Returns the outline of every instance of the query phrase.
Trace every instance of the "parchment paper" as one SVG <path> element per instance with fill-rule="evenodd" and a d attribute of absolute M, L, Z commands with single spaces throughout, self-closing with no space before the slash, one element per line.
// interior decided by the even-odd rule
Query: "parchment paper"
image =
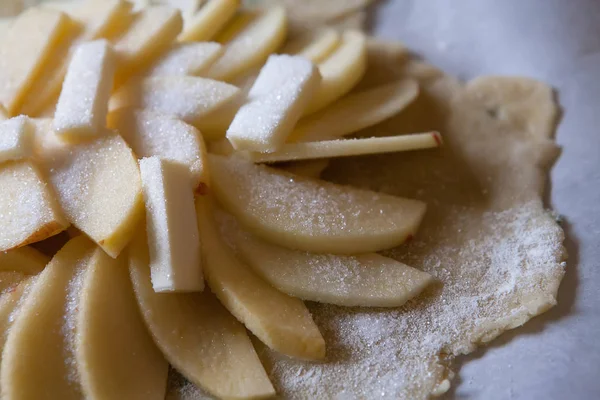
<path fill-rule="evenodd" d="M 566 244 L 569 255 L 567 273 L 560 289 L 557 307 L 520 328 L 506 333 L 487 347 L 458 361 L 463 365 L 447 399 L 600 399 L 600 0 L 390 0 L 375 7 L 370 22 L 372 30 L 382 37 L 401 40 L 429 61 L 450 73 L 466 79 L 485 74 L 525 75 L 544 80 L 556 87 L 564 113 L 558 132 L 557 141 L 563 148 L 563 153 L 552 173 L 552 182 L 548 196 L 548 205 L 561 215 L 567 236 Z"/>

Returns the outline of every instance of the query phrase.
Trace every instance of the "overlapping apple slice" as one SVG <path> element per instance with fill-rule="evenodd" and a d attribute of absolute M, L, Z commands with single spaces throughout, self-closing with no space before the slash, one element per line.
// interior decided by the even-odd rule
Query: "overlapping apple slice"
<path fill-rule="evenodd" d="M 134 289 L 142 314 L 155 342 L 170 363 L 190 381 L 220 398 L 232 398 L 238 399 L 267 397 L 274 394 L 274 390 L 258 358 L 243 326 L 222 307 L 209 292 L 184 294 L 155 293 L 151 285 L 148 250 L 145 236 L 142 232 L 133 239 L 129 249 L 129 267 Z"/>
<path fill-rule="evenodd" d="M 146 73 L 147 76 L 170 76 L 189 75 L 200 76 L 206 73 L 211 66 L 223 53 L 223 47 L 218 43 L 208 42 L 181 43 L 174 46 L 152 65 Z"/>
<path fill-rule="evenodd" d="M 265 344 L 275 350 L 290 356 L 316 360 L 323 359 L 325 355 L 325 342 L 306 307 L 301 300 L 289 296 L 275 289 L 256 275 L 249 267 L 240 262 L 221 238 L 214 221 L 210 196 L 197 196 L 196 201 L 196 208 L 203 252 L 205 258 L 204 269 L 206 279 L 211 289 L 228 310 Z"/>
<path fill-rule="evenodd" d="M 235 156 L 227 157 L 209 154 L 209 163 L 212 179 L 212 188 L 225 209 L 231 213 L 246 227 L 270 242 L 290 248 L 320 253 L 345 254 L 357 254 L 378 251 L 397 246 L 416 233 L 425 211 L 425 204 L 418 201 L 302 177 L 250 162 Z"/>
<path fill-rule="evenodd" d="M 111 259 L 103 250 L 96 248 L 81 277 L 81 287 L 78 299 L 78 307 L 68 318 L 74 319 L 76 332 L 74 339 L 76 365 L 83 394 L 88 399 L 148 399 L 163 400 L 165 395 L 168 369 L 168 364 L 150 336 L 140 313 L 125 263 L 126 257 Z"/>
<path fill-rule="evenodd" d="M 314 159 L 316 160 L 297 161 L 288 163 L 278 164 L 276 167 L 285 171 L 292 174 L 315 179 L 319 179 L 324 170 L 329 166 L 329 159 Z"/>
<path fill-rule="evenodd" d="M 18 248 L 0 252 L 0 271 L 17 271 L 29 275 L 33 275 L 38 273 L 47 265 L 51 258 L 31 247 L 25 246 Z"/>
<path fill-rule="evenodd" d="M 334 29 L 326 28 L 314 33 L 310 32 L 286 44 L 282 52 L 288 54 L 293 54 L 306 58 L 314 63 L 319 63 L 323 61 L 334 52 L 341 42 L 341 34 Z"/>
<path fill-rule="evenodd" d="M 183 32 L 179 36 L 179 41 L 188 42 L 196 41 L 199 42 L 211 40 L 217 33 L 235 14 L 240 4 L 240 0 L 210 0 L 205 4 L 195 13 L 186 19 Z"/>

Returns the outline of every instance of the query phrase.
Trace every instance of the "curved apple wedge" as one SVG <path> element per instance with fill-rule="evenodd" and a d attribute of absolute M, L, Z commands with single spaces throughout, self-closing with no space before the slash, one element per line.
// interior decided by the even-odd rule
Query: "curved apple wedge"
<path fill-rule="evenodd" d="M 319 63 L 325 60 L 328 56 L 332 54 L 341 41 L 341 36 L 339 32 L 334 29 L 328 28 L 313 33 L 311 32 L 301 36 L 285 45 L 284 50 L 283 48 L 281 53 L 297 55 L 306 58 L 314 63 Z"/>
<path fill-rule="evenodd" d="M 344 306 L 397 307 L 421 293 L 424 288 L 434 281 L 431 275 L 387 257 L 374 253 L 355 256 L 345 256 L 325 254 L 316 254 L 289 249 L 268 243 L 241 229 L 233 217 L 220 211 L 217 217 L 222 234 L 229 239 L 241 257 L 264 279 L 283 292 L 300 299 Z"/>
<path fill-rule="evenodd" d="M 9 331 L 2 356 L 0 381 L 3 397 L 11 399 L 80 399 L 81 395 L 75 366 L 73 361 L 70 341 L 74 338 L 74 315 L 69 315 L 77 306 L 77 276 L 83 271 L 93 252 L 94 244 L 87 238 L 80 236 L 68 242 L 55 256 L 49 264 L 39 275 L 24 298 L 13 324 Z"/>
<path fill-rule="evenodd" d="M 209 286 L 226 308 L 266 345 L 275 350 L 290 356 L 316 360 L 323 359 L 325 355 L 325 342 L 306 307 L 301 300 L 289 296 L 277 290 L 256 275 L 250 268 L 239 261 L 228 246 L 223 242 L 214 222 L 209 196 L 197 196 L 196 203 L 199 229 L 205 258 L 204 270 Z"/>
<path fill-rule="evenodd" d="M 36 274 L 43 270 L 50 260 L 50 258 L 34 248 L 25 246 L 0 253 L 0 271 L 17 271 L 28 275 L 32 274 Z"/>
<path fill-rule="evenodd" d="M 83 393 L 86 398 L 103 399 L 164 399 L 168 372 L 168 364 L 152 340 L 143 321 L 133 292 L 131 283 L 123 257 L 112 259 L 102 249 L 96 249 L 83 275 L 76 320 L 75 356 Z"/>
<path fill-rule="evenodd" d="M 223 206 L 239 220 L 241 224 L 264 239 L 280 246 L 318 253 L 347 254 L 358 254 L 379 251 L 397 246 L 416 233 L 427 207 L 423 202 L 302 177 L 264 166 L 254 164 L 239 157 L 228 157 L 209 155 L 209 165 L 212 176 L 212 188 Z"/>
<path fill-rule="evenodd" d="M 150 277 L 149 258 L 145 235 L 142 231 L 132 242 L 129 248 L 129 267 L 134 289 L 142 314 L 155 342 L 172 365 L 188 379 L 218 397 L 240 399 L 272 396 L 274 390 L 243 326 L 224 309 L 206 289 L 203 293 L 178 294 L 154 292 Z"/>

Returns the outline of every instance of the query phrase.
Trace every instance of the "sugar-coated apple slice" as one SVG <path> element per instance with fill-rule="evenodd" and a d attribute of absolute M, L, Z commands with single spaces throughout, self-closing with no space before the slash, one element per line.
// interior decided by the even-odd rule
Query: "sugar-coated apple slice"
<path fill-rule="evenodd" d="M 306 106 L 319 86 L 321 79 L 317 69 L 311 62 L 302 57 L 283 55 L 271 55 L 259 74 L 248 94 L 248 101 L 239 109 L 227 131 L 226 137 L 237 150 L 265 151 L 272 151 L 283 145 Z"/>
<path fill-rule="evenodd" d="M 108 119 L 108 126 L 119 131 L 125 140 L 139 158 L 157 156 L 164 159 L 178 162 L 187 166 L 190 170 L 193 188 L 197 188 L 202 183 L 208 184 L 208 172 L 206 164 L 206 147 L 201 134 L 196 128 L 172 116 L 157 113 L 152 111 L 123 108 L 110 113 Z"/>
<path fill-rule="evenodd" d="M 240 0 L 209 0 L 195 13 L 185 20 L 186 21 L 183 32 L 179 36 L 179 40 L 184 42 L 193 41 L 201 42 L 211 40 L 235 14 L 238 9 L 240 4 Z"/>
<path fill-rule="evenodd" d="M 196 197 L 196 206 L 203 253 L 205 258 L 204 271 L 209 286 L 226 308 L 266 345 L 275 350 L 289 356 L 307 359 L 319 360 L 325 358 L 325 343 L 307 308 L 301 300 L 289 296 L 277 290 L 258 276 L 246 265 L 239 261 L 222 239 L 216 226 L 212 212 L 211 195 Z"/>
<path fill-rule="evenodd" d="M 223 49 L 221 44 L 213 42 L 194 42 L 192 43 L 180 43 L 175 45 L 150 67 L 146 74 L 149 76 L 174 76 L 185 75 L 200 76 L 207 72 L 210 67 L 223 53 Z"/>
<path fill-rule="evenodd" d="M 36 274 L 43 270 L 50 260 L 50 257 L 33 248 L 28 246 L 0 252 L 0 271 L 17 271 L 29 275 Z"/>
<path fill-rule="evenodd" d="M 284 8 L 280 6 L 270 8 L 256 18 L 237 35 L 225 44 L 225 51 L 221 58 L 212 66 L 208 74 L 209 77 L 220 80 L 229 81 L 244 72 L 262 64 L 271 53 L 275 52 L 285 39 L 287 26 L 287 20 Z"/>
<path fill-rule="evenodd" d="M 191 176 L 189 170 L 185 165 L 154 156 L 140 160 L 143 193 L 146 207 L 147 234 L 150 252 L 150 263 L 153 287 L 156 292 L 179 292 L 202 291 L 204 287 L 201 262 L 199 234 L 195 216 L 194 201 L 194 192 L 191 185 Z"/>
<path fill-rule="evenodd" d="M 348 95 L 324 109 L 300 120 L 287 141 L 318 141 L 338 138 L 377 124 L 400 112 L 407 106 L 415 100 L 419 93 L 418 83 L 413 80 L 403 80 L 396 82 L 383 84 L 374 88 Z"/>
<path fill-rule="evenodd" d="M 13 160 L 19 160 L 27 158 L 31 155 L 33 147 L 34 127 L 27 116 L 18 116 L 2 122 L 0 122 L 0 163 Z"/>
<path fill-rule="evenodd" d="M 14 115 L 22 104 L 23 99 L 33 82 L 43 69 L 51 57 L 53 51 L 67 33 L 69 26 L 69 18 L 63 13 L 53 10 L 38 8 L 31 8 L 18 16 L 8 29 L 0 45 L 0 100 L 10 115 Z"/>
<path fill-rule="evenodd" d="M 426 205 L 418 201 L 302 177 L 251 162 L 235 156 L 227 157 L 209 154 L 212 188 L 223 206 L 251 231 L 266 240 L 285 247 L 319 253 L 346 254 L 358 254 L 379 251 L 397 246 L 416 233 L 425 212 Z"/>
<path fill-rule="evenodd" d="M 75 337 L 75 311 L 78 305 L 78 277 L 84 270 L 94 250 L 94 243 L 81 236 L 68 242 L 54 257 L 47 267 L 40 273 L 25 297 L 8 335 L 2 356 L 0 380 L 3 396 L 12 399 L 81 399 L 81 394 L 75 364 L 72 341 Z"/>
<path fill-rule="evenodd" d="M 27 275 L 20 272 L 12 271 L 0 271 L 0 295 L 8 291 L 11 291 L 18 283 L 24 279 Z"/>
<path fill-rule="evenodd" d="M 174 116 L 201 128 L 203 117 L 232 101 L 239 93 L 239 89 L 232 85 L 210 79 L 186 76 L 171 76 L 169 77 L 152 77 L 132 81 L 119 89 L 113 96 L 111 100 L 111 110 L 126 107 L 134 107 L 143 108 Z"/>
<path fill-rule="evenodd" d="M 287 163 L 277 165 L 277 168 L 281 169 L 289 173 L 306 177 L 315 179 L 319 179 L 324 170 L 329 166 L 329 160 L 323 159 L 318 159 L 314 160 L 298 161 Z"/>
<path fill-rule="evenodd" d="M 41 133 L 49 143 L 41 143 L 40 161 L 49 178 L 49 182 L 57 194 L 58 201 L 70 222 L 91 238 L 111 256 L 116 257 L 129 241 L 144 212 L 140 174 L 136 158 L 124 140 L 117 134 L 108 132 L 94 140 L 80 144 L 69 144 L 58 142 L 50 128 Z"/>
<path fill-rule="evenodd" d="M 342 42 L 331 55 L 319 64 L 319 70 L 322 76 L 322 81 L 319 89 L 315 95 L 314 99 L 310 102 L 305 111 L 305 115 L 315 112 L 329 105 L 350 91 L 360 80 L 366 71 L 367 61 L 367 42 L 366 37 L 363 33 L 356 31 L 345 31 L 342 36 Z"/>
<path fill-rule="evenodd" d="M 141 231 L 133 240 L 129 249 L 129 267 L 134 289 L 142 314 L 154 340 L 169 362 L 190 381 L 220 398 L 243 399 L 268 397 L 274 394 L 274 390 L 257 356 L 244 327 L 222 307 L 210 292 L 181 294 L 171 293 L 155 293 L 151 283 L 148 251 L 145 235 Z"/>
<path fill-rule="evenodd" d="M 246 152 L 240 153 L 256 162 L 267 162 L 265 163 L 342 157 L 386 153 L 416 150 L 433 148 L 441 146 L 442 142 L 441 136 L 436 132 L 381 137 L 329 140 L 313 142 L 289 143 L 283 145 L 272 153 Z"/>
<path fill-rule="evenodd" d="M 75 352 L 77 368 L 84 396 L 91 399 L 149 399 L 161 400 L 165 397 L 168 369 L 168 364 L 150 336 L 140 313 L 126 266 L 126 258 L 111 259 L 102 249 L 96 249 L 83 275 L 77 310 L 75 314 L 76 322 Z"/>
<path fill-rule="evenodd" d="M 341 34 L 334 29 L 327 28 L 313 33 L 308 33 L 286 44 L 282 51 L 283 53 L 292 54 L 304 57 L 314 63 L 319 63 L 323 61 L 338 47 L 341 42 Z"/>
<path fill-rule="evenodd" d="M 434 280 L 431 275 L 387 257 L 374 253 L 352 256 L 324 254 L 316 254 L 289 249 L 268 243 L 249 233 L 240 229 L 234 218 L 224 213 L 217 213 L 221 231 L 231 241 L 241 257 L 264 279 L 283 292 L 300 299 L 346 306 L 398 307 L 417 295 Z"/>
<path fill-rule="evenodd" d="M 66 139 L 80 140 L 95 136 L 105 131 L 109 100 L 113 85 L 113 79 L 116 66 L 115 55 L 109 43 L 105 40 L 96 40 L 79 45 L 71 58 L 56 108 L 54 119 L 54 129 L 61 138 Z"/>
<path fill-rule="evenodd" d="M 27 161 L 5 162 L 0 165 L 0 219 L 0 251 L 4 251 L 42 240 L 54 235 L 66 229 L 69 224 L 60 207 L 39 171 L 33 164 Z"/>

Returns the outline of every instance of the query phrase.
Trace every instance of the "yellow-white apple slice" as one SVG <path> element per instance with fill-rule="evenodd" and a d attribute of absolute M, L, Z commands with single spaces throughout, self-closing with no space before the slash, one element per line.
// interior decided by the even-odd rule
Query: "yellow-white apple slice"
<path fill-rule="evenodd" d="M 341 42 L 341 34 L 337 31 L 333 29 L 324 29 L 315 33 L 308 33 L 288 43 L 283 50 L 282 53 L 293 54 L 306 58 L 314 63 L 318 63 L 322 62 L 330 55 L 331 55 Z"/>
<path fill-rule="evenodd" d="M 442 142 L 441 136 L 436 132 L 382 137 L 330 140 L 314 142 L 288 143 L 280 147 L 277 151 L 269 153 L 250 152 L 241 153 L 255 162 L 263 162 L 267 163 L 342 157 L 397 152 L 434 148 L 441 146 Z"/>
<path fill-rule="evenodd" d="M 20 272 L 12 271 L 0 271 L 0 295 L 5 293 L 5 292 L 13 290 L 16 285 L 24 279 L 27 275 Z"/>
<path fill-rule="evenodd" d="M 69 10 L 69 14 L 74 20 L 68 38 L 62 40 L 60 45 L 52 51 L 53 56 L 40 73 L 28 92 L 27 92 L 20 108 L 20 113 L 31 116 L 41 116 L 58 98 L 71 56 L 72 50 L 85 41 L 111 37 L 117 31 L 124 28 L 125 21 L 130 21 L 129 15 L 131 6 L 128 2 L 121 0 L 89 0 L 84 2 L 74 2 L 73 7 Z"/>
<path fill-rule="evenodd" d="M 223 206 L 251 231 L 266 240 L 285 247 L 319 253 L 346 254 L 358 254 L 379 251 L 397 246 L 416 233 L 427 206 L 418 201 L 302 177 L 264 166 L 234 156 L 228 157 L 209 155 L 212 188 Z"/>
<path fill-rule="evenodd" d="M 14 115 L 21 105 L 25 95 L 36 78 L 45 67 L 51 57 L 53 50 L 60 42 L 67 33 L 69 25 L 68 17 L 63 13 L 53 10 L 38 8 L 33 8 L 26 11 L 16 18 L 7 31 L 0 45 L 0 100 L 10 115 Z"/>
<path fill-rule="evenodd" d="M 239 94 L 239 89 L 232 85 L 206 78 L 183 76 L 174 76 L 172 77 L 152 77 L 133 81 L 120 88 L 113 96 L 110 107 L 112 110 L 124 107 L 134 107 L 143 108 L 169 115 L 173 115 L 191 124 L 201 127 L 203 117 L 231 101 Z"/>
<path fill-rule="evenodd" d="M 118 66 L 115 78 L 115 85 L 118 86 L 150 65 L 164 53 L 182 30 L 183 21 L 179 10 L 164 6 L 153 6 L 145 8 L 135 15 L 130 27 L 114 42 L 114 48 L 117 54 Z"/>
<path fill-rule="evenodd" d="M 154 340 L 169 362 L 190 381 L 220 398 L 233 398 L 238 399 L 267 397 L 274 394 L 274 390 L 257 356 L 244 327 L 220 305 L 208 290 L 201 293 L 178 294 L 174 293 L 155 293 L 151 283 L 148 250 L 145 236 L 142 232 L 135 236 L 129 249 L 129 267 L 134 289 L 142 314 Z"/>
<path fill-rule="evenodd" d="M 4 251 L 31 243 L 43 240 L 60 232 L 67 228 L 69 224 L 45 181 L 36 167 L 28 161 L 19 161 L 15 162 L 7 162 L 0 165 L 0 219 L 0 251 Z"/>
<path fill-rule="evenodd" d="M 110 113 L 108 119 L 108 126 L 119 131 L 125 140 L 139 158 L 157 156 L 167 160 L 175 161 L 186 165 L 190 170 L 193 188 L 197 188 L 201 183 L 208 184 L 208 173 L 206 163 L 206 146 L 199 131 L 192 126 L 174 117 L 146 110 L 139 110 L 124 108 Z"/>
<path fill-rule="evenodd" d="M 49 129 L 41 133 L 49 143 L 41 144 L 40 160 L 67 218 L 79 229 L 91 238 L 111 256 L 116 257 L 129 241 L 144 211 L 140 175 L 136 158 L 124 140 L 117 134 L 109 132 L 92 141 L 75 145 L 70 145 L 58 142 L 56 138 L 52 139 L 54 133 Z"/>
<path fill-rule="evenodd" d="M 145 75 L 152 76 L 170 76 L 191 75 L 200 76 L 207 72 L 210 67 L 223 53 L 223 49 L 221 44 L 213 42 L 202 42 L 198 43 L 182 43 L 178 44 L 173 47 L 151 66 Z"/>
<path fill-rule="evenodd" d="M 419 93 L 418 83 L 413 80 L 403 80 L 396 82 L 388 83 L 357 93 L 348 95 L 326 108 L 300 120 L 288 140 L 289 142 L 298 141 L 318 141 L 338 138 L 377 124 L 393 116 L 401 111 L 415 100 Z"/>
<path fill-rule="evenodd" d="M 229 141 L 226 138 L 214 141 L 208 143 L 208 150 L 211 154 L 215 154 L 219 155 L 228 156 L 234 153 L 235 150 Z"/>
<path fill-rule="evenodd" d="M 261 15 L 256 18 L 247 26 L 233 38 L 225 44 L 225 51 L 219 60 L 213 64 L 208 74 L 209 77 L 220 80 L 229 81 L 244 72 L 262 64 L 271 53 L 275 52 L 285 39 L 287 24 L 287 20 L 284 8 L 280 6 L 276 6 L 268 9 Z"/>
<path fill-rule="evenodd" d="M 215 225 L 209 196 L 197 196 L 196 206 L 203 253 L 205 258 L 204 271 L 209 286 L 226 308 L 266 345 L 277 351 L 290 356 L 316 360 L 323 359 L 325 355 L 325 342 L 306 307 L 301 300 L 289 296 L 275 289 L 255 274 L 250 268 L 239 261 L 228 246 L 223 241 Z"/>
<path fill-rule="evenodd" d="M 154 343 L 142 319 L 132 287 L 124 257 L 114 260 L 100 249 L 96 250 L 83 274 L 77 312 L 71 317 L 76 319 L 75 356 L 83 393 L 86 398 L 95 399 L 150 399 L 161 400 L 165 397 L 168 369 L 168 364 Z"/>
<path fill-rule="evenodd" d="M 7 161 L 26 159 L 31 155 L 33 147 L 34 127 L 30 122 L 28 118 L 24 116 L 18 116 L 0 123 L 0 163 Z"/>
<path fill-rule="evenodd" d="M 197 224 L 195 220 L 194 197 L 189 169 L 185 165 L 154 156 L 140 160 L 140 167 L 142 179 L 142 185 L 146 207 L 147 234 L 150 252 L 150 264 L 154 290 L 158 292 L 181 292 L 200 291 L 204 289 L 200 252 L 200 244 Z"/>
<path fill-rule="evenodd" d="M 289 173 L 309 178 L 318 179 L 329 164 L 329 160 L 323 159 L 317 159 L 315 160 L 299 161 L 281 164 L 277 165 L 277 168 L 281 169 Z"/>
<path fill-rule="evenodd" d="M 374 253 L 352 256 L 324 254 L 316 254 L 289 249 L 268 243 L 247 232 L 241 230 L 232 216 L 222 213 L 217 213 L 222 233 L 231 241 L 241 257 L 264 279 L 283 292 L 300 299 L 346 306 L 390 307 L 398 307 L 417 295 L 434 280 L 431 275 L 387 257 Z"/>
<path fill-rule="evenodd" d="M 0 252 L 0 271 L 16 271 L 31 275 L 39 273 L 47 265 L 50 260 L 48 256 L 33 248 L 28 246 L 18 248 L 7 251 Z"/>
<path fill-rule="evenodd" d="M 320 83 L 320 76 L 315 66 L 303 57 L 283 55 L 271 55 L 265 65 L 261 70 L 248 95 L 248 102 L 239 109 L 227 131 L 226 136 L 236 150 L 267 151 L 275 150 L 284 143 Z"/>
<path fill-rule="evenodd" d="M 74 362 L 71 341 L 74 337 L 74 311 L 77 307 L 78 275 L 83 272 L 93 252 L 94 244 L 84 237 L 80 236 L 68 242 L 55 256 L 49 264 L 38 276 L 25 297 L 8 334 L 2 357 L 0 382 L 3 396 L 12 399 L 79 399 L 81 395 Z"/>
<path fill-rule="evenodd" d="M 305 110 L 305 115 L 315 112 L 329 105 L 350 91 L 360 80 L 366 71 L 367 61 L 367 42 L 366 37 L 363 33 L 356 31 L 345 31 L 342 36 L 342 42 L 337 48 L 326 60 L 319 64 L 319 70 L 322 76 L 322 81 L 319 89 Z"/>
<path fill-rule="evenodd" d="M 240 0 L 210 0 L 205 4 L 194 14 L 187 18 L 183 32 L 179 36 L 179 40 L 184 42 L 193 41 L 201 42 L 213 39 L 217 33 L 235 14 L 240 4 Z"/>
<path fill-rule="evenodd" d="M 9 119 L 8 113 L 2 104 L 0 102 L 0 121 L 4 121 L 8 119 Z"/>
<path fill-rule="evenodd" d="M 79 140 L 95 136 L 105 131 L 108 108 L 108 102 L 112 90 L 114 73 L 116 65 L 114 52 L 106 40 L 99 40 L 81 44 L 75 51 L 68 68 L 56 109 L 54 120 L 54 128 L 57 134 L 63 138 Z"/>

